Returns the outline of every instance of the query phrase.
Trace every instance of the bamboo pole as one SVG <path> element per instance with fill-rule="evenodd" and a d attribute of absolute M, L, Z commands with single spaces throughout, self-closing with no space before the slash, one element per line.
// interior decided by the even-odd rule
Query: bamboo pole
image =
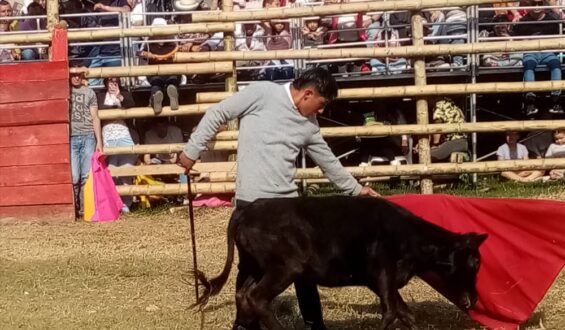
<path fill-rule="evenodd" d="M 368 177 L 418 175 L 430 175 L 476 173 L 495 173 L 503 171 L 530 170 L 546 170 L 558 168 L 565 168 L 565 158 L 550 158 L 548 159 L 516 160 L 502 161 L 493 161 L 474 163 L 470 162 L 461 164 L 453 163 L 420 164 L 406 165 L 392 165 L 357 167 L 346 167 L 346 170 L 356 177 L 361 178 Z M 161 185 L 116 186 L 120 195 L 180 195 L 185 194 L 186 188 L 186 184 L 165 184 Z M 205 194 L 222 193 L 230 193 L 235 191 L 235 182 L 213 182 L 211 183 L 197 183 L 192 186 L 193 192 Z M 305 179 L 324 179 L 324 174 L 319 168 L 310 168 L 308 169 L 298 169 L 295 178 L 296 180 Z M 233 173 L 215 173 L 219 176 L 231 177 Z M 176 172 L 171 174 L 180 174 Z"/>
<path fill-rule="evenodd" d="M 411 20 L 412 36 L 412 42 L 415 47 L 420 47 L 424 45 L 423 32 L 423 19 L 419 11 L 412 12 Z M 415 87 L 418 88 L 425 87 L 427 83 L 425 63 L 425 57 L 418 57 L 413 60 L 414 70 Z M 430 147 L 430 141 L 428 135 L 421 135 L 418 139 L 418 155 L 419 163 L 422 164 L 427 165 L 431 163 Z M 416 119 L 418 125 L 425 125 L 429 124 L 428 102 L 424 95 L 416 99 Z M 421 193 L 426 194 L 433 194 L 433 183 L 430 177 L 421 177 L 420 184 Z"/>
<path fill-rule="evenodd" d="M 160 75 L 162 76 L 178 74 L 195 74 L 218 73 L 228 73 L 233 70 L 233 66 L 232 62 L 214 62 L 212 63 L 173 64 L 150 65 L 127 67 L 112 67 L 88 68 L 86 74 L 86 78 L 124 77 Z"/>
<path fill-rule="evenodd" d="M 478 93 L 483 94 L 514 93 L 521 93 L 526 91 L 539 92 L 565 89 L 565 80 L 559 81 L 514 82 L 477 83 L 475 84 L 470 83 L 460 84 L 441 84 L 421 86 L 401 86 L 385 87 L 363 88 L 350 88 L 338 90 L 338 98 L 343 100 L 350 99 L 385 98 L 396 97 L 440 96 L 453 95 L 458 95 Z M 197 94 L 197 101 L 214 102 L 218 102 L 229 96 L 226 92 L 217 94 L 206 92 Z"/>
<path fill-rule="evenodd" d="M 108 155 L 131 154 L 145 154 L 168 153 L 177 153 L 182 151 L 185 144 L 164 144 L 142 145 L 136 145 L 132 146 L 120 147 L 104 148 L 104 154 Z M 208 150 L 237 150 L 237 141 L 213 141 L 208 144 Z"/>
<path fill-rule="evenodd" d="M 192 14 L 192 22 L 231 22 L 238 21 L 282 19 L 316 16 L 323 16 L 364 12 L 385 11 L 412 10 L 417 10 L 430 8 L 453 7 L 476 5 L 503 2 L 499 0 L 396 0 L 398 1 L 383 2 L 379 1 L 361 2 L 319 6 L 286 8 L 271 8 L 266 10 L 254 11 L 237 11 L 233 12 L 209 11 L 196 12 Z"/>
<path fill-rule="evenodd" d="M 50 34 L 52 32 L 55 27 L 59 22 L 59 7 L 58 0 L 48 0 L 46 1 L 47 21 L 47 28 Z"/>
<path fill-rule="evenodd" d="M 225 82 L 225 91 L 231 93 L 235 93 L 237 90 L 237 74 L 235 62 L 233 62 L 233 68 L 229 75 L 227 75 Z M 234 51 L 235 49 L 235 39 L 234 35 L 233 30 L 225 33 L 224 44 L 224 49 L 229 52 Z M 233 0 L 223 0 L 223 8 L 222 8 L 224 12 L 233 12 Z M 229 121 L 227 127 L 228 131 L 238 131 L 238 119 L 233 120 Z M 232 161 L 236 161 L 237 153 L 230 153 L 228 159 L 228 160 Z"/>
<path fill-rule="evenodd" d="M 389 136 L 405 134 L 416 135 L 426 135 L 438 133 L 444 134 L 449 133 L 492 132 L 523 131 L 546 130 L 565 129 L 565 120 L 537 120 L 535 121 L 505 121 L 466 123 L 456 124 L 392 125 L 357 126 L 343 127 L 329 127 L 321 128 L 321 133 L 324 138 L 349 137 L 358 137 Z M 165 153 L 181 152 L 185 144 L 174 144 L 138 145 L 127 147 L 122 147 L 104 148 L 104 153 L 109 155 L 124 154 Z M 236 150 L 238 131 L 225 131 L 217 134 L 216 141 L 209 145 L 209 150 Z"/>
<path fill-rule="evenodd" d="M 68 41 L 89 41 L 125 37 L 141 37 L 164 36 L 174 36 L 185 33 L 211 33 L 229 31 L 233 31 L 235 27 L 234 23 L 225 22 L 221 23 L 207 23 L 174 25 L 170 25 L 162 27 L 135 27 L 127 29 L 120 28 L 94 29 L 84 29 L 68 32 Z M 4 35 L 0 34 L 0 43 L 51 42 L 51 33 L 44 32 L 29 34 L 30 33 L 12 34 Z M 53 21 L 56 19 L 58 24 L 58 15 L 50 17 Z"/>
<path fill-rule="evenodd" d="M 211 103 L 220 102 L 232 95 L 235 94 L 232 92 L 198 92 L 200 93 L 196 93 L 196 103 Z"/>
<path fill-rule="evenodd" d="M 169 106 L 163 108 L 162 112 L 158 115 L 156 115 L 151 107 L 143 107 L 124 109 L 106 109 L 98 111 L 98 115 L 101 120 L 108 120 L 132 118 L 153 117 L 164 117 L 184 115 L 195 115 L 204 114 L 208 108 L 215 104 L 196 104 L 192 105 L 180 105 L 178 110 L 171 110 Z"/>
<path fill-rule="evenodd" d="M 424 56 L 455 55 L 508 52 L 549 50 L 560 49 L 565 49 L 565 37 L 548 39 L 517 41 L 506 41 L 464 44 L 446 44 L 393 47 L 355 48 L 323 49 L 284 50 L 255 52 L 243 51 L 228 51 L 192 53 L 178 52 L 175 56 L 175 62 L 203 62 L 218 61 L 251 60 L 292 59 L 324 59 L 347 58 L 369 58 L 402 57 L 407 58 Z"/>

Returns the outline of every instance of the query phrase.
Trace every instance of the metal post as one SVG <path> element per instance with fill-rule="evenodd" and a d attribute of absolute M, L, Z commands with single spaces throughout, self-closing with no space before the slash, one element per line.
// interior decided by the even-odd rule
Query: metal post
<path fill-rule="evenodd" d="M 423 33 L 423 19 L 418 10 L 412 13 L 411 21 L 412 37 L 412 42 L 414 46 L 421 46 L 424 44 Z M 425 61 L 423 57 L 414 58 L 414 66 L 415 86 L 425 86 L 427 82 L 425 67 Z M 416 106 L 417 124 L 424 125 L 429 123 L 428 110 L 428 103 L 426 97 L 418 97 L 416 100 Z M 420 164 L 427 164 L 431 163 L 430 148 L 430 142 L 429 137 L 425 136 L 419 138 L 418 144 L 419 148 L 418 152 Z M 433 194 L 433 183 L 429 176 L 421 176 L 420 183 L 421 193 L 426 194 Z"/>

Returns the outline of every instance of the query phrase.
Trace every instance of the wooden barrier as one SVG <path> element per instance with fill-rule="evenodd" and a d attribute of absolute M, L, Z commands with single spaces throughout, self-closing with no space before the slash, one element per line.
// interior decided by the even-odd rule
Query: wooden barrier
<path fill-rule="evenodd" d="M 73 192 L 70 165 L 68 102 L 69 91 L 66 32 L 55 28 L 53 32 L 53 42 L 50 62 L 22 63 L 2 66 L 0 78 L 0 152 L 0 217 L 31 217 L 52 215 L 56 219 L 74 219 Z"/>

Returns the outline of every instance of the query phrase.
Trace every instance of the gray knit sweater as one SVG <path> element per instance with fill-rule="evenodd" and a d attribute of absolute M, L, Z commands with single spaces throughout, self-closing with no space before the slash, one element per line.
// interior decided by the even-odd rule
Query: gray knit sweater
<path fill-rule="evenodd" d="M 259 198 L 297 197 L 297 187 L 293 179 L 296 170 L 295 163 L 298 153 L 302 147 L 306 148 L 307 154 L 317 163 L 328 178 L 347 194 L 358 195 L 362 188 L 358 183 L 342 166 L 321 136 L 319 126 L 315 116 L 307 118 L 300 114 L 291 99 L 288 85 L 280 85 L 270 82 L 258 82 L 251 85 L 215 106 L 209 108 L 185 147 L 184 152 L 191 159 L 197 159 L 208 143 L 215 135 L 220 126 L 235 118 L 239 118 L 239 131 L 237 161 L 236 198 L 245 201 L 253 201 Z"/>

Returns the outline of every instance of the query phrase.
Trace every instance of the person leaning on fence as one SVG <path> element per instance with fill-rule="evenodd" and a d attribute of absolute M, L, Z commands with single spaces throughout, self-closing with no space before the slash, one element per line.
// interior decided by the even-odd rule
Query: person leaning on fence
<path fill-rule="evenodd" d="M 565 129 L 560 129 L 555 131 L 554 136 L 554 142 L 549 147 L 546 153 L 546 158 L 565 158 Z M 565 177 L 565 169 L 552 169 L 549 173 L 550 178 L 554 180 L 563 180 Z"/>
<path fill-rule="evenodd" d="M 442 134 L 438 133 L 432 135 L 430 152 L 432 161 L 438 162 L 450 159 L 451 155 L 454 153 L 468 153 L 468 146 L 467 135 L 464 133 L 452 133 Z M 433 123 L 454 124 L 465 123 L 465 119 L 463 111 L 449 98 L 445 98 L 436 102 L 432 116 Z"/>
<path fill-rule="evenodd" d="M 295 162 L 302 147 L 306 152 L 320 167 L 329 179 L 347 194 L 378 196 L 376 192 L 369 187 L 362 187 L 343 167 L 321 136 L 316 116 L 324 111 L 325 106 L 337 96 L 337 84 L 329 72 L 318 67 L 304 72 L 291 83 L 280 85 L 270 82 L 255 82 L 229 98 L 210 108 L 206 113 L 180 155 L 180 162 L 189 171 L 222 125 L 231 120 L 238 118 L 240 122 L 237 156 L 236 208 L 231 217 L 235 217 L 249 204 L 259 198 L 284 198 L 298 196 L 298 188 L 294 182 Z M 309 329 L 325 329 L 319 296 L 315 285 L 304 283 L 295 283 L 300 310 Z M 237 289 L 241 287 L 246 279 L 238 277 L 236 283 Z"/>
<path fill-rule="evenodd" d="M 528 154 L 528 150 L 525 145 L 518 143 L 520 137 L 520 133 L 515 131 L 506 132 L 506 143 L 500 146 L 497 150 L 496 154 L 498 160 L 525 160 L 529 159 Z M 501 176 L 509 180 L 521 182 L 532 182 L 543 176 L 544 172 L 542 171 L 519 171 L 505 171 L 501 172 Z"/>
<path fill-rule="evenodd" d="M 556 36 L 560 34 L 560 26 L 559 22 L 554 22 L 560 19 L 559 15 L 553 11 L 542 9 L 534 9 L 528 11 L 527 15 L 521 18 L 519 22 L 525 24 L 519 24 L 514 27 L 514 33 L 519 36 L 532 36 L 531 40 L 537 40 L 537 35 L 554 35 Z M 562 76 L 561 69 L 561 62 L 555 52 L 532 52 L 524 54 L 523 61 L 524 71 L 523 80 L 527 82 L 535 81 L 535 70 L 538 65 L 547 65 L 549 69 L 552 81 L 560 81 Z M 524 111 L 527 116 L 533 116 L 539 112 L 536 102 L 536 95 L 532 92 L 528 92 L 525 97 L 524 101 L 525 105 Z M 549 111 L 550 113 L 561 114 L 565 112 L 559 102 L 561 91 L 551 91 L 551 97 L 552 105 Z M 529 0 L 526 4 L 529 6 L 543 6 L 548 4 L 542 0 Z"/>
<path fill-rule="evenodd" d="M 127 91 L 121 89 L 120 79 L 115 77 L 104 79 L 105 90 L 97 94 L 98 106 L 101 111 L 105 109 L 126 109 L 135 106 L 132 95 Z M 117 119 L 105 121 L 102 127 L 102 138 L 104 147 L 132 147 L 134 143 L 128 127 L 124 119 Z M 133 166 L 137 163 L 137 155 L 133 154 L 120 154 L 118 155 L 111 155 L 107 156 L 107 165 L 110 167 Z M 132 196 L 122 196 L 122 200 L 124 204 L 121 212 L 128 213 L 132 203 Z M 133 177 L 114 177 L 114 183 L 124 185 L 131 185 L 133 182 Z"/>
<path fill-rule="evenodd" d="M 77 219 L 82 218 L 84 209 L 83 198 L 83 189 L 90 171 L 91 158 L 95 150 L 102 151 L 102 145 L 101 124 L 97 114 L 98 110 L 97 98 L 94 91 L 88 87 L 84 85 L 85 73 L 87 69 L 74 64 L 70 69 L 71 96 L 70 101 L 70 136 L 71 158 L 71 171 L 75 202 L 75 207 Z"/>

